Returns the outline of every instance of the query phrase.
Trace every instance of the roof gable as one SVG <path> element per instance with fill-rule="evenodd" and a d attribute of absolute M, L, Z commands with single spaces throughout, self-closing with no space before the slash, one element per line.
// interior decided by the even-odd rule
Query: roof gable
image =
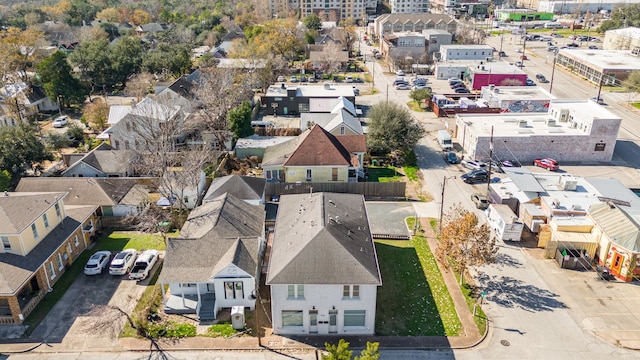
<path fill-rule="evenodd" d="M 640 225 L 635 221 L 621 208 L 613 204 L 605 203 L 590 206 L 588 213 L 591 218 L 602 230 L 612 242 L 633 252 L 640 252 Z"/>
<path fill-rule="evenodd" d="M 21 232 L 30 225 L 55 203 L 66 195 L 64 192 L 52 192 L 33 194 L 27 194 L 16 192 L 4 192 L 0 197 L 0 233 L 9 234 L 16 234 Z"/>
<path fill-rule="evenodd" d="M 363 197 L 355 194 L 314 193 L 310 194 L 284 195 L 281 197 L 276 222 L 275 235 L 269 265 L 266 284 L 381 284 L 381 278 Z"/>
<path fill-rule="evenodd" d="M 214 233 L 219 237 L 230 238 L 262 236 L 263 232 L 262 224 L 264 220 L 264 208 L 261 206 L 252 205 L 230 194 L 224 194 L 203 204 L 192 211 L 180 232 L 180 237 L 194 239 L 201 238 L 210 233 Z"/>
<path fill-rule="evenodd" d="M 348 166 L 352 165 L 351 159 L 351 155 L 336 138 L 336 137 L 318 125 L 314 125 L 311 129 L 306 131 L 307 135 L 298 145 L 294 151 L 286 160 L 284 164 L 288 166 L 298 166 L 313 165 L 317 166 L 332 165 Z"/>
<path fill-rule="evenodd" d="M 260 178 L 247 176 L 232 175 L 218 178 L 215 178 L 212 182 L 204 198 L 205 202 L 216 198 L 224 193 L 228 193 L 242 200 L 261 200 L 263 195 L 266 181 L 264 178 Z"/>
<path fill-rule="evenodd" d="M 48 191 L 67 192 L 68 194 L 64 200 L 66 205 L 91 205 L 110 206 L 119 204 L 137 183 L 144 184 L 149 179 L 141 178 L 74 178 L 70 177 L 60 178 L 47 178 L 39 177 L 37 178 L 22 178 L 16 188 L 16 192 L 44 192 Z"/>

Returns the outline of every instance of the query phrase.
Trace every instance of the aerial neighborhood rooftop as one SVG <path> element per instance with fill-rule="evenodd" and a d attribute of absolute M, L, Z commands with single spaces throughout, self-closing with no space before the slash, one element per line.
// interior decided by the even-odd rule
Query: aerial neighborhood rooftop
<path fill-rule="evenodd" d="M 584 9 L 559 1 L 506 4 L 404 1 L 377 2 L 268 2 L 263 5 L 188 0 L 158 8 L 153 1 L 96 3 L 74 0 L 71 6 L 27 4 L 0 13 L 0 51 L 4 58 L 0 95 L 0 354 L 48 357 L 60 355 L 117 358 L 143 352 L 203 356 L 209 351 L 275 358 L 353 358 L 349 345 L 364 358 L 404 358 L 410 349 L 418 358 L 446 354 L 459 359 L 636 358 L 640 346 L 639 289 L 640 273 L 640 109 L 640 34 L 637 2 L 584 2 Z"/>

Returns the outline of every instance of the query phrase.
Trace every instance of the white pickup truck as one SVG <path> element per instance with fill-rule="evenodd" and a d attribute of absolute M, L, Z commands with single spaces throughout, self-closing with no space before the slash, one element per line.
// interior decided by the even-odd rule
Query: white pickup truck
<path fill-rule="evenodd" d="M 159 257 L 159 252 L 156 250 L 146 250 L 137 257 L 133 268 L 129 274 L 129 279 L 139 281 L 143 280 L 147 278 L 151 270 L 157 261 Z"/>

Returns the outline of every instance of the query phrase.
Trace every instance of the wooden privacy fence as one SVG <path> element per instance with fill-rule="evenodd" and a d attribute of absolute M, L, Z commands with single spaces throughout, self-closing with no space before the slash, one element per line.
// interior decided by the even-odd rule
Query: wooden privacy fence
<path fill-rule="evenodd" d="M 337 182 L 289 183 L 271 183 L 267 182 L 265 189 L 265 199 L 270 200 L 275 197 L 278 198 L 284 194 L 296 194 L 314 192 L 322 192 L 345 193 L 360 194 L 364 195 L 366 199 L 396 199 L 405 198 L 406 183 L 402 182 L 389 182 L 385 183 L 371 182 Z"/>

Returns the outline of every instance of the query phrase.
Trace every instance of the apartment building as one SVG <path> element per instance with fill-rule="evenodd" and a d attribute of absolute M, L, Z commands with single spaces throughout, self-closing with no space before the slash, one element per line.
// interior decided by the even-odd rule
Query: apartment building
<path fill-rule="evenodd" d="M 429 0 L 390 0 L 389 2 L 391 9 L 391 13 L 427 13 L 429 9 Z"/>

